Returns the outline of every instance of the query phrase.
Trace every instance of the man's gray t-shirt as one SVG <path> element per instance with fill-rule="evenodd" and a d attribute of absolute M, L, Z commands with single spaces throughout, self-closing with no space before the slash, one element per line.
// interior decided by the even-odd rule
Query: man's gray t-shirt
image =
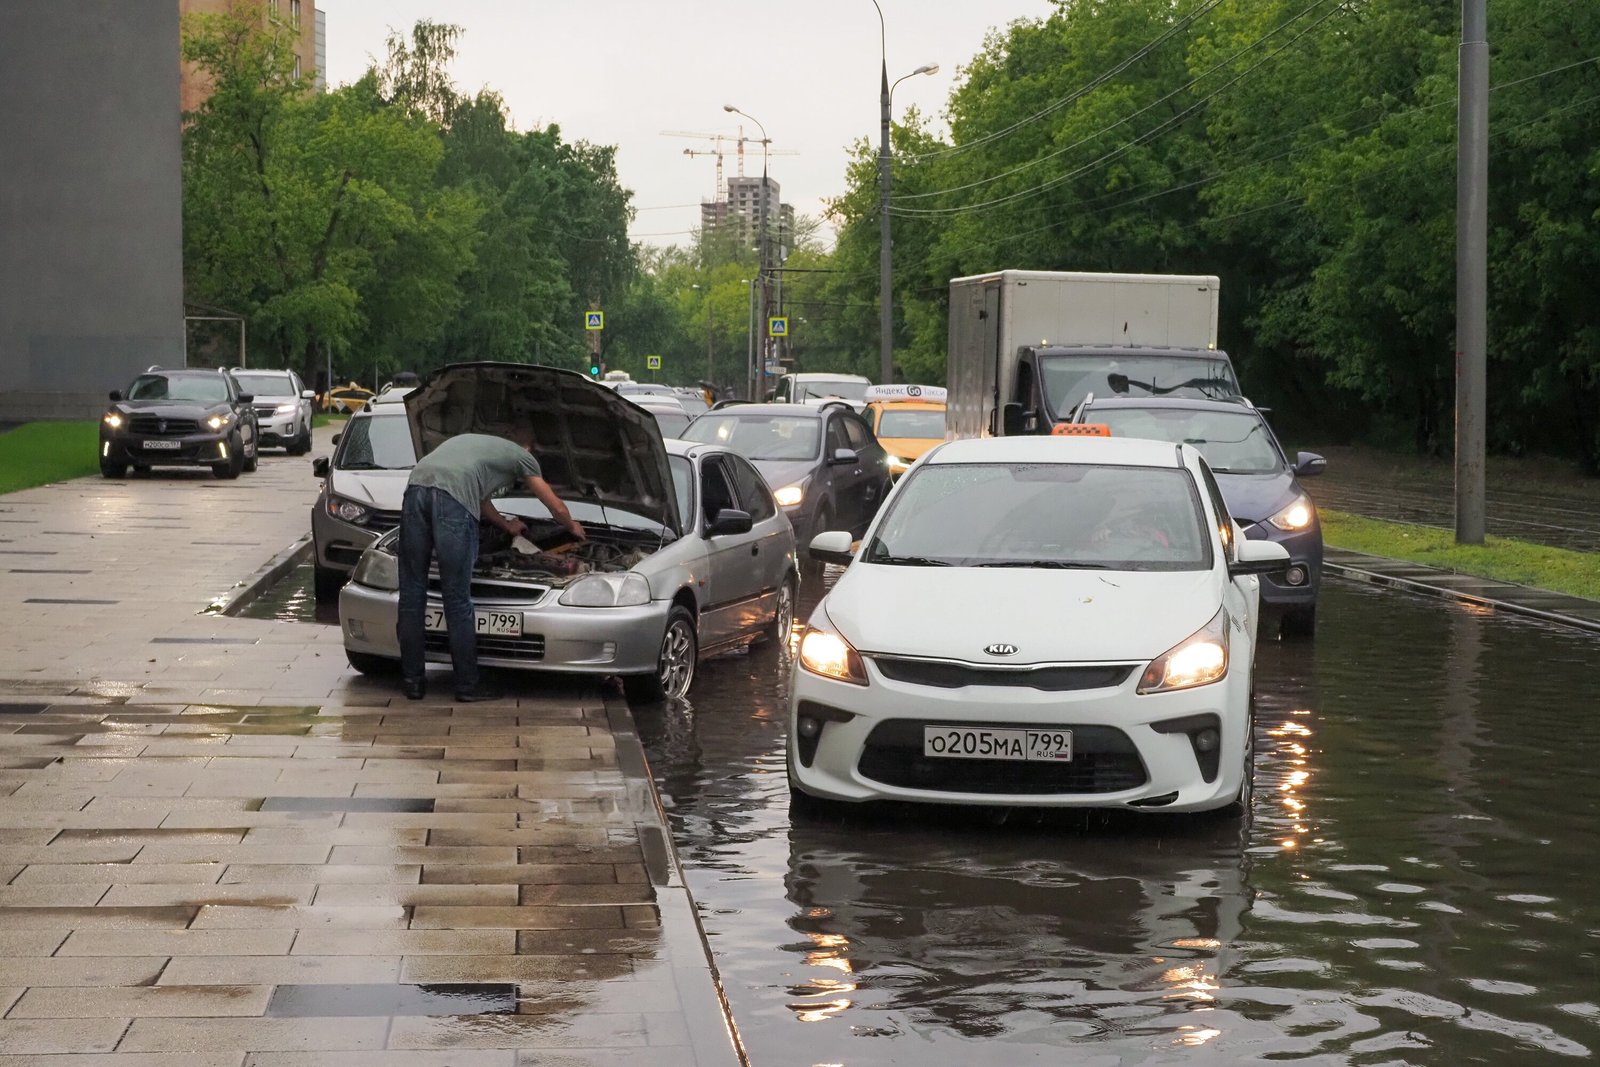
<path fill-rule="evenodd" d="M 541 476 L 541 469 L 537 461 L 529 452 L 513 442 L 496 436 L 480 434 L 460 434 L 446 440 L 415 465 L 408 481 L 409 486 L 435 487 L 442 490 L 459 502 L 474 516 L 479 515 L 482 501 L 530 476 Z"/>

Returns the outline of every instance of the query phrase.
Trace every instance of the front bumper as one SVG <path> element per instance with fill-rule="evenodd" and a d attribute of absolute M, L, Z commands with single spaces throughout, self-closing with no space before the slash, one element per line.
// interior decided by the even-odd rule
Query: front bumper
<path fill-rule="evenodd" d="M 552 589 L 538 602 L 477 599 L 473 605 L 480 610 L 522 613 L 524 638 L 478 637 L 478 664 L 493 667 L 597 675 L 653 674 L 657 669 L 671 600 L 660 600 L 630 608 L 574 608 L 558 604 L 560 590 Z M 346 650 L 398 660 L 400 654 L 396 629 L 398 593 L 373 589 L 351 581 L 342 588 L 339 603 L 340 624 Z M 445 633 L 429 634 L 427 656 L 428 662 L 451 662 Z M 443 607 L 440 598 L 430 591 L 429 607 Z"/>
<path fill-rule="evenodd" d="M 109 435 L 102 430 L 100 437 L 100 455 L 103 460 L 140 466 L 214 465 L 228 460 L 223 446 L 232 447 L 229 441 L 232 431 L 231 427 L 222 431 L 180 436 L 149 436 L 125 432 Z M 146 447 L 149 441 L 160 442 L 159 447 Z M 177 447 L 165 447 L 174 442 Z"/>
<path fill-rule="evenodd" d="M 265 446 L 284 446 L 297 439 L 300 423 L 300 416 L 297 411 L 288 414 L 267 416 L 258 414 L 258 431 L 261 444 Z"/>
<path fill-rule="evenodd" d="M 354 524 L 327 514 L 326 496 L 320 494 L 311 511 L 311 524 L 317 564 L 325 569 L 340 571 L 347 574 L 352 572 L 362 553 L 380 536 L 393 526 L 387 525 L 376 526 Z"/>
<path fill-rule="evenodd" d="M 971 686 L 954 690 L 889 680 L 867 656 L 870 685 L 861 686 L 820 677 L 794 665 L 788 726 L 788 767 L 791 784 L 814 797 L 851 802 L 878 800 L 1037 807 L 1123 808 L 1160 813 L 1210 810 L 1230 804 L 1239 793 L 1250 720 L 1248 670 L 1233 669 L 1222 681 L 1188 690 L 1143 696 L 1135 693 L 1142 663 L 1115 687 L 1072 691 L 1044 691 L 1023 687 Z M 1074 730 L 1075 760 L 1085 760 L 1085 767 L 993 760 L 961 760 L 921 755 L 922 725 L 1017 726 Z M 1154 726 L 1193 716 L 1215 716 L 1221 735 L 1214 772 L 1209 782 L 1188 733 L 1158 731 Z M 796 728 L 802 703 L 842 712 L 846 721 L 825 721 L 808 764 L 804 759 Z M 1003 791 L 1027 777 L 1023 772 L 1037 770 L 1027 787 Z M 970 784 L 986 770 L 993 772 L 980 790 Z M 1044 775 L 1057 770 L 1064 787 L 1057 789 Z M 902 744 L 898 751 L 885 746 L 896 739 Z"/>
<path fill-rule="evenodd" d="M 1262 575 L 1260 581 L 1260 601 L 1263 607 L 1277 609 L 1315 606 L 1319 592 L 1323 557 L 1323 545 L 1319 522 L 1305 530 L 1285 533 L 1265 521 L 1243 526 L 1246 539 L 1273 541 L 1282 545 L 1290 555 L 1290 568 L 1300 567 L 1306 579 L 1298 585 L 1288 583 L 1282 574 Z"/>

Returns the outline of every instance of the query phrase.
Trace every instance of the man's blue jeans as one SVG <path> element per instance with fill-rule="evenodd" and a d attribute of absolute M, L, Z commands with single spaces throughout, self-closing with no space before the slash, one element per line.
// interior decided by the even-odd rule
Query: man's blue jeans
<path fill-rule="evenodd" d="M 399 596 L 397 630 L 403 677 L 408 681 L 422 681 L 425 670 L 425 622 L 430 558 L 437 556 L 441 593 L 454 672 L 453 685 L 458 693 L 478 687 L 474 613 L 470 585 L 479 543 L 479 520 L 449 494 L 435 487 L 411 486 L 404 493 L 398 547 L 399 569 Z"/>

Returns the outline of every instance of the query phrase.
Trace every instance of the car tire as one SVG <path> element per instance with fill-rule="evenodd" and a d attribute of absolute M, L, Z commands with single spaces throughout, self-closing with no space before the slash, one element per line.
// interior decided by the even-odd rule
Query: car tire
<path fill-rule="evenodd" d="M 241 466 L 242 471 L 249 473 L 254 472 L 258 469 L 259 461 L 259 445 L 256 445 L 243 460 Z"/>
<path fill-rule="evenodd" d="M 99 460 L 100 470 L 103 476 L 109 479 L 123 479 L 127 473 L 128 465 L 105 458 Z"/>
<path fill-rule="evenodd" d="M 244 460 L 242 444 L 235 439 L 229 442 L 229 459 L 213 464 L 212 469 L 215 478 L 228 480 L 237 479 L 243 469 Z"/>
<path fill-rule="evenodd" d="M 631 701 L 638 703 L 655 703 L 670 698 L 683 699 L 693 683 L 698 661 L 698 639 L 693 615 L 680 604 L 669 612 L 658 657 L 657 669 L 653 674 L 628 676 L 623 679 L 626 694 Z"/>
<path fill-rule="evenodd" d="M 798 596 L 797 581 L 793 578 L 786 578 L 780 587 L 777 605 L 773 619 L 762 632 L 761 639 L 782 647 L 786 646 L 792 633 Z"/>
<path fill-rule="evenodd" d="M 296 437 L 287 448 L 287 452 L 291 455 L 302 456 L 308 454 L 312 447 L 312 430 L 310 425 L 306 424 L 303 428 L 301 434 Z"/>
<path fill-rule="evenodd" d="M 348 577 L 344 572 L 314 564 L 313 577 L 313 588 L 315 600 L 320 603 L 335 600 Z"/>
<path fill-rule="evenodd" d="M 1253 691 L 1250 697 L 1250 707 L 1246 728 L 1246 743 L 1243 761 L 1243 770 L 1240 787 L 1234 799 L 1222 807 L 1205 813 L 1215 819 L 1229 820 L 1240 819 L 1248 823 L 1253 807 L 1256 746 L 1256 730 L 1255 699 Z"/>
<path fill-rule="evenodd" d="M 346 649 L 346 654 L 349 665 L 361 674 L 369 676 L 394 676 L 400 672 L 400 660 Z"/>
<path fill-rule="evenodd" d="M 1314 638 L 1316 630 L 1316 606 L 1286 609 L 1281 619 L 1279 631 L 1281 639 L 1292 640 L 1304 640 Z"/>
<path fill-rule="evenodd" d="M 792 785 L 789 788 L 789 810 L 791 823 L 815 822 L 838 816 L 840 812 L 840 805 L 836 802 L 812 796 Z"/>

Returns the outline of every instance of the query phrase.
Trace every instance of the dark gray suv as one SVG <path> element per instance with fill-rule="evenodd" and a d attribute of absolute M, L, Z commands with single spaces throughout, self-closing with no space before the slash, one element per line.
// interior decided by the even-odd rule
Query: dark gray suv
<path fill-rule="evenodd" d="M 886 496 L 891 483 L 887 454 L 867 425 L 845 401 L 816 404 L 755 404 L 726 406 L 697 417 L 681 435 L 686 440 L 725 446 L 749 459 L 763 477 L 793 526 L 803 554 L 813 535 L 830 530 L 849 530 L 858 535 L 864 533 Z"/>

